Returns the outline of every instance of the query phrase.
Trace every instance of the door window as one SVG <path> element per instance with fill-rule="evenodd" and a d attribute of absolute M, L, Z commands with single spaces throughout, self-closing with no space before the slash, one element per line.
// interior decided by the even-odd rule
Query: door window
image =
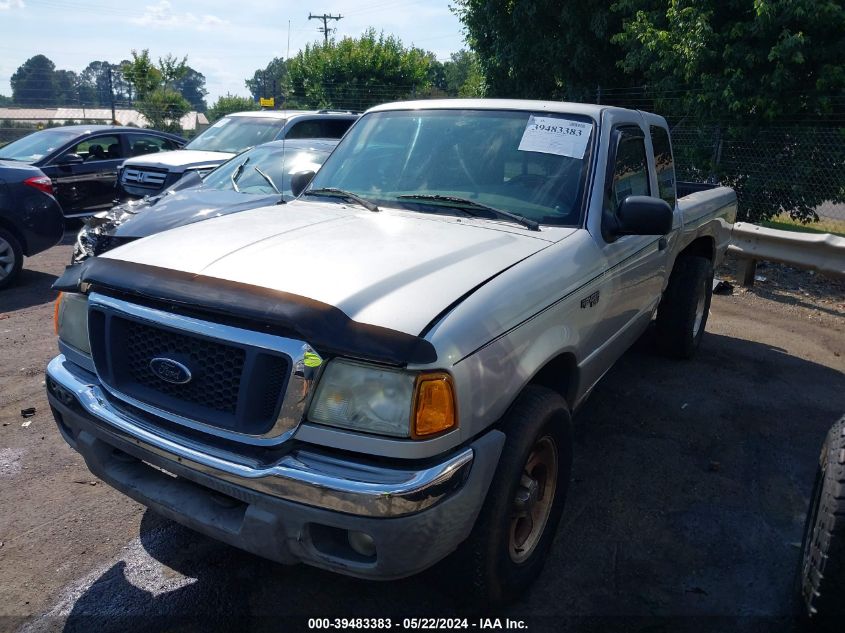
<path fill-rule="evenodd" d="M 631 126 L 619 128 L 619 138 L 614 165 L 610 194 L 611 209 L 615 212 L 626 197 L 634 195 L 650 195 L 649 179 L 644 136 L 639 127 Z"/>
<path fill-rule="evenodd" d="M 668 131 L 660 126 L 651 126 L 650 131 L 654 153 L 659 197 L 674 207 L 676 200 L 675 173 L 674 164 Z"/>
<path fill-rule="evenodd" d="M 76 154 L 83 158 L 85 163 L 107 160 L 120 159 L 122 155 L 120 140 L 117 135 L 111 135 L 107 136 L 100 136 L 86 139 L 67 150 L 64 155 L 71 154 Z"/>
<path fill-rule="evenodd" d="M 128 134 L 129 154 L 132 157 L 143 155 L 179 149 L 179 145 L 174 141 L 170 139 L 151 135 L 139 134 Z"/>

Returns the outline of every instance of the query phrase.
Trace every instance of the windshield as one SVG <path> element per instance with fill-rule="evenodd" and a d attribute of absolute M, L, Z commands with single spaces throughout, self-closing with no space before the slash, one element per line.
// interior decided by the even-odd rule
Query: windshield
<path fill-rule="evenodd" d="M 593 124 L 588 117 L 577 115 L 485 110 L 418 110 L 381 112 L 365 115 L 350 131 L 314 179 L 310 188 L 336 188 L 352 192 L 381 206 L 390 206 L 422 211 L 454 212 L 454 207 L 477 213 L 469 204 L 485 205 L 545 224 L 576 226 L 581 222 L 581 203 Z M 402 196 L 448 196 L 467 199 L 466 203 L 435 199 L 423 200 L 407 199 Z"/>
<path fill-rule="evenodd" d="M 220 166 L 204 178 L 202 189 L 235 190 L 235 185 L 240 193 L 266 195 L 275 193 L 274 184 L 288 200 L 293 197 L 290 186 L 292 174 L 307 171 L 317 171 L 326 159 L 330 152 L 316 149 L 294 150 L 288 149 L 285 153 L 282 146 L 274 144 L 256 147 L 237 156 Z M 233 186 L 233 175 L 235 182 Z"/>
<path fill-rule="evenodd" d="M 280 119 L 240 116 L 236 117 L 229 116 L 219 120 L 186 145 L 184 149 L 235 153 L 240 152 L 247 148 L 274 140 L 285 124 L 285 119 Z"/>
<path fill-rule="evenodd" d="M 73 130 L 54 129 L 35 132 L 0 148 L 0 159 L 5 159 L 33 163 L 52 153 L 78 136 L 80 132 Z"/>

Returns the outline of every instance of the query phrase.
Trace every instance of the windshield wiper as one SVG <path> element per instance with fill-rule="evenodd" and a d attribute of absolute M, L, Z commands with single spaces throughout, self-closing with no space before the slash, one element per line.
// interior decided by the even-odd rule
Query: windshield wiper
<path fill-rule="evenodd" d="M 463 208 L 465 206 L 474 209 L 484 210 L 500 219 L 506 219 L 520 224 L 533 231 L 539 231 L 540 227 L 539 223 L 519 215 L 502 210 L 465 198 L 454 196 L 435 194 L 407 194 L 397 196 L 398 199 L 418 200 L 425 201 L 427 200 L 453 203 L 464 212 L 473 217 L 484 217 L 480 214 L 473 213 Z"/>
<path fill-rule="evenodd" d="M 267 174 L 256 165 L 253 169 L 266 180 L 274 190 L 277 194 L 281 195 L 281 192 L 275 184 L 269 175 Z"/>
<path fill-rule="evenodd" d="M 350 200 L 362 206 L 372 212 L 376 212 L 380 211 L 379 207 L 372 202 L 354 193 L 337 188 L 329 187 L 331 188 L 320 188 L 307 190 L 301 195 L 318 195 L 343 198 Z"/>
<path fill-rule="evenodd" d="M 238 166 L 232 173 L 230 177 L 231 182 L 233 187 L 236 192 L 240 193 L 240 190 L 237 185 L 237 180 L 241 175 L 246 164 L 249 162 L 249 158 L 248 158 L 240 164 Z"/>

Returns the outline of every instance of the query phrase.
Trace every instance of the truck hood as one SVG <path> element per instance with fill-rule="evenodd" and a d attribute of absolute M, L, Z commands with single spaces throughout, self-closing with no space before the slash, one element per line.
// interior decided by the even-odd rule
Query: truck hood
<path fill-rule="evenodd" d="M 286 205 L 260 208 L 174 229 L 120 247 L 101 256 L 236 282 L 299 295 L 337 307 L 356 322 L 380 326 L 418 336 L 431 321 L 472 290 L 504 270 L 575 231 L 555 229 L 554 238 L 507 223 L 385 209 L 377 213 L 341 204 L 295 201 Z"/>
<path fill-rule="evenodd" d="M 147 167 L 164 169 L 178 174 L 188 168 L 206 165 L 219 165 L 235 155 L 231 153 L 194 150 L 176 150 L 144 155 L 127 159 L 122 166 Z"/>

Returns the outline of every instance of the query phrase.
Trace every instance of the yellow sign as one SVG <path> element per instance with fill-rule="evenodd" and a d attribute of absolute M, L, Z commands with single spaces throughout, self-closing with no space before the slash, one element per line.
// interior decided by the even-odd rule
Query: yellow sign
<path fill-rule="evenodd" d="M 270 98 L 260 98 L 259 101 L 259 105 L 262 107 L 268 107 L 272 108 L 275 105 L 273 96 Z"/>

